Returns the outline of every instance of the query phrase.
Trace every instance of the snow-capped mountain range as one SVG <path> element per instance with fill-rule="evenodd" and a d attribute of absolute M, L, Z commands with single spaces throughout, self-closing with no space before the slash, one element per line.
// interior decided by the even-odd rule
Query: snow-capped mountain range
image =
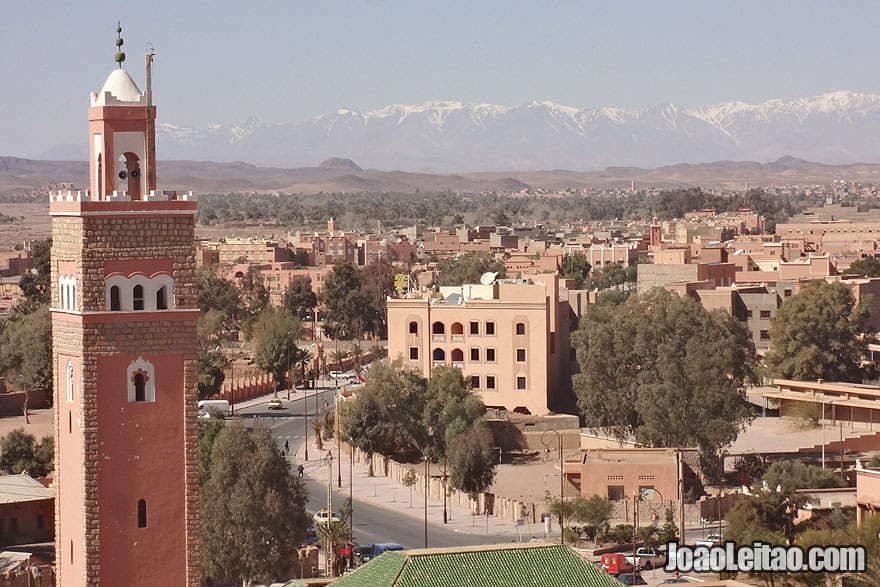
<path fill-rule="evenodd" d="M 418 105 L 394 105 L 368 112 L 343 109 L 297 124 L 270 124 L 252 118 L 234 126 L 216 125 L 197 129 L 166 123 L 159 126 L 158 151 L 161 159 L 241 161 L 258 165 L 285 167 L 311 166 L 329 157 L 348 157 L 366 168 L 444 171 L 555 169 L 591 170 L 614 166 L 654 167 L 685 162 L 692 163 L 722 160 L 769 161 L 787 155 L 833 164 L 880 161 L 880 95 L 840 91 L 809 98 L 771 100 L 757 105 L 735 102 L 688 108 L 667 104 L 639 110 L 608 108 L 573 108 L 546 101 L 511 107 L 457 102 L 429 102 Z"/>

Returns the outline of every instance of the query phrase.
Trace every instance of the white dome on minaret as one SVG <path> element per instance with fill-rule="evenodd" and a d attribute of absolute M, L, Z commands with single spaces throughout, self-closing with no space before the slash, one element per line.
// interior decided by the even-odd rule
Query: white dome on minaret
<path fill-rule="evenodd" d="M 125 69 L 118 68 L 113 70 L 108 77 L 99 93 L 92 93 L 91 106 L 128 105 L 144 104 L 145 96 Z"/>

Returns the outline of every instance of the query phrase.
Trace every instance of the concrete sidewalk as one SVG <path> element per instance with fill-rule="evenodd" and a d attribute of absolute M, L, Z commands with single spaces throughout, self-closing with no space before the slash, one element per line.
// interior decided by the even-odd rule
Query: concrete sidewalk
<path fill-rule="evenodd" d="M 367 465 L 356 462 L 353 467 L 354 484 L 351 490 L 354 499 L 423 521 L 425 514 L 425 497 L 418 487 L 412 487 L 412 501 L 410 501 L 410 488 L 399 484 L 384 476 L 369 477 Z M 429 497 L 427 502 L 428 524 L 461 533 L 476 535 L 504 535 L 516 540 L 517 530 L 514 522 L 485 515 L 476 516 L 459 506 L 447 505 L 447 523 L 443 525 L 443 501 Z M 315 448 L 314 442 L 310 440 L 310 461 L 304 463 L 304 474 L 324 484 L 328 483 L 328 469 L 326 457 L 329 450 L 333 455 L 331 481 L 334 490 L 348 496 L 350 489 L 350 456 L 346 450 L 342 449 L 342 488 L 338 489 L 338 456 L 336 440 L 324 441 L 321 452 Z M 532 523 L 531 528 L 527 525 L 520 528 L 521 541 L 526 542 L 533 536 L 543 537 L 543 528 Z M 289 456 L 299 464 L 303 448 L 301 444 L 294 454 Z M 334 501 L 334 510 L 338 511 L 341 504 Z M 321 459 L 313 458 L 320 453 Z"/>

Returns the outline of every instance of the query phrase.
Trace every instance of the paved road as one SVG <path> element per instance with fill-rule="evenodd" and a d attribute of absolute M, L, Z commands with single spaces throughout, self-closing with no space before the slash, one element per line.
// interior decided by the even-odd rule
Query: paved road
<path fill-rule="evenodd" d="M 380 542 L 397 542 L 408 548 L 421 548 L 425 546 L 424 533 L 424 523 L 412 517 L 398 515 L 392 510 L 372 505 L 354 498 L 354 540 L 361 544 Z M 281 447 L 287 439 L 292 452 L 301 445 L 304 437 L 305 406 L 303 399 L 290 402 L 284 401 L 284 409 L 269 411 L 264 403 L 236 410 L 236 414 L 248 425 L 269 426 Z M 428 542 L 429 547 L 438 547 L 510 542 L 511 536 L 475 535 L 455 532 L 429 523 Z M 304 482 L 309 493 L 307 509 L 310 514 L 326 506 L 327 496 L 327 485 L 307 477 Z M 341 491 L 336 488 L 336 465 L 333 466 L 333 504 L 336 511 L 348 495 L 347 489 L 344 485 Z M 318 460 L 322 455 L 316 455 L 313 444 L 310 448 L 310 461 L 305 465 L 313 469 L 324 467 Z M 334 390 L 318 391 L 317 406 L 321 406 L 322 398 L 332 406 Z M 309 415 L 315 417 L 315 395 L 308 395 Z M 290 459 L 294 466 L 302 462 L 302 454 L 295 454 Z M 278 394 L 282 399 L 286 398 L 285 391 Z M 314 433 L 309 426 L 309 437 Z"/>

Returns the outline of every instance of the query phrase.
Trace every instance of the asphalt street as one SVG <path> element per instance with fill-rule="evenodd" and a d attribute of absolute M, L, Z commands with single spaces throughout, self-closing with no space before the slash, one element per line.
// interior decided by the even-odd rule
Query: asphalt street
<path fill-rule="evenodd" d="M 397 514 L 393 509 L 388 509 L 363 502 L 355 497 L 353 511 L 355 543 L 364 544 L 383 542 L 396 542 L 407 548 L 421 548 L 425 546 L 425 525 L 418 519 Z M 284 407 L 280 410 L 268 410 L 266 404 L 258 404 L 248 408 L 235 409 L 236 415 L 248 426 L 268 426 L 282 448 L 285 441 L 289 443 L 291 454 L 300 447 L 305 435 L 306 407 L 302 398 L 287 402 L 285 392 L 280 392 Z M 441 547 L 510 542 L 512 537 L 477 534 L 467 534 L 451 531 L 440 526 L 428 524 L 428 547 Z M 310 516 L 327 505 L 327 483 L 305 477 L 305 484 L 308 494 L 307 510 Z M 326 456 L 316 451 L 312 437 L 313 431 L 309 425 L 308 433 L 310 438 L 309 461 L 305 463 L 303 451 L 288 457 L 294 471 L 301 462 L 311 470 L 320 469 L 326 470 L 327 465 L 320 460 Z M 321 409 L 322 399 L 332 407 L 335 390 L 329 389 L 308 395 L 308 414 L 313 419 L 317 408 Z M 347 485 L 338 490 L 336 475 L 337 466 L 334 460 L 332 483 L 333 510 L 338 512 L 340 506 L 349 494 Z M 313 475 L 326 477 L 327 473 L 314 471 Z"/>

